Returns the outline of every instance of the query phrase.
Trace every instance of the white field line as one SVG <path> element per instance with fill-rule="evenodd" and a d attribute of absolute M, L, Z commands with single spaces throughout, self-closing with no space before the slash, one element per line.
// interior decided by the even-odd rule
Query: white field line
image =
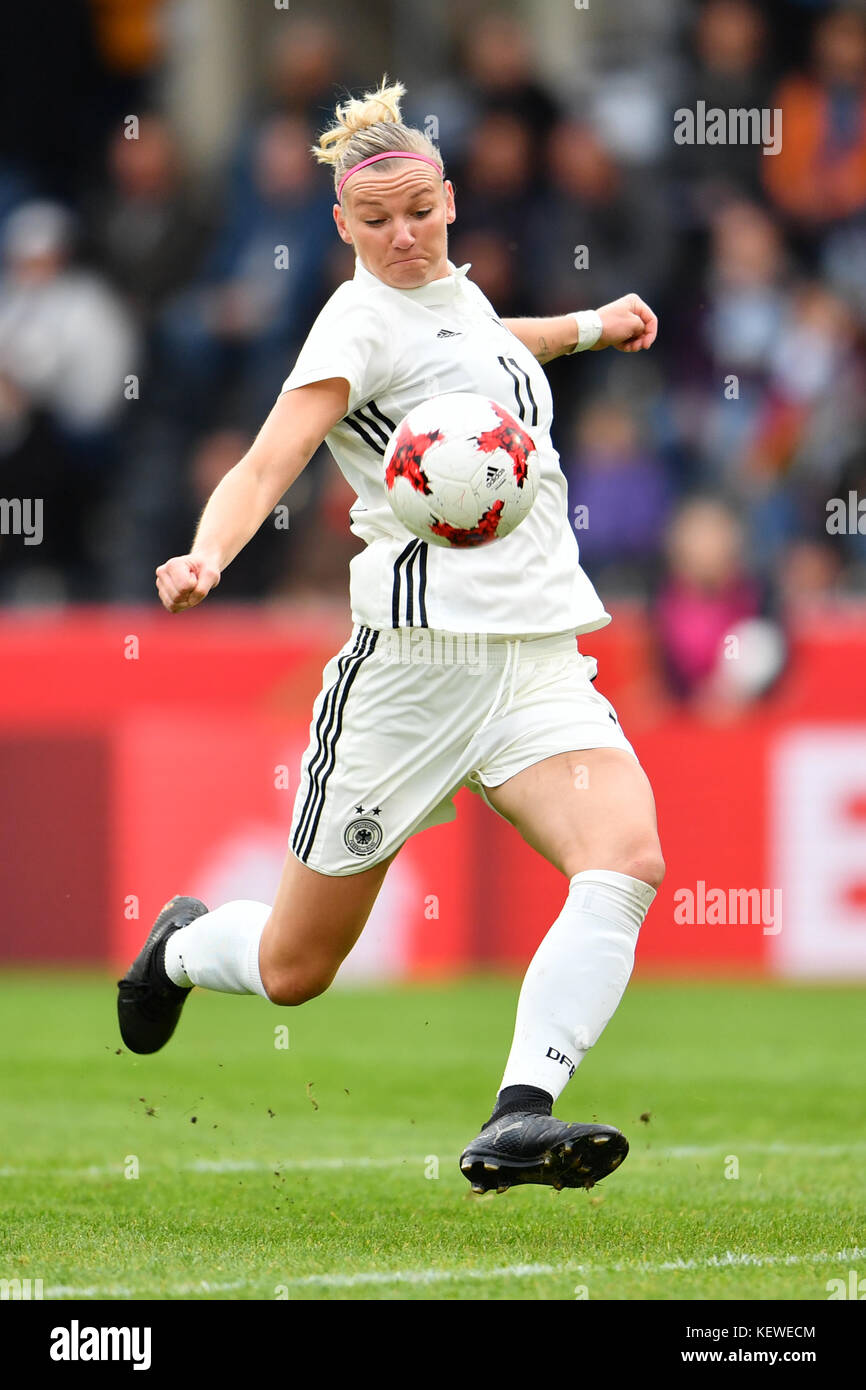
<path fill-rule="evenodd" d="M 645 1262 L 605 1264 L 568 1262 L 562 1265 L 524 1264 L 484 1269 L 436 1269 L 365 1271 L 352 1274 L 321 1273 L 278 1280 L 273 1289 L 318 1287 L 335 1289 L 397 1285 L 421 1286 L 458 1281 L 485 1281 L 553 1276 L 619 1274 L 657 1275 L 672 1272 L 735 1268 L 786 1267 L 850 1262 L 866 1258 L 866 1248 L 855 1247 L 831 1253 L 825 1251 L 783 1255 L 728 1252 L 699 1259 L 676 1260 L 653 1264 Z M 55 1285 L 44 1289 L 44 1298 L 112 1298 L 135 1297 L 134 1291 L 123 1285 L 83 1286 Z M 263 1280 L 247 1281 L 186 1283 L 172 1286 L 165 1292 L 167 1298 L 198 1294 L 229 1292 L 261 1286 Z"/>
<path fill-rule="evenodd" d="M 188 1171 L 204 1173 L 258 1170 L 282 1171 L 355 1168 L 387 1168 L 411 1165 L 423 1165 L 425 1160 L 417 1157 L 358 1157 L 353 1158 L 333 1157 L 277 1160 L 272 1164 L 264 1163 L 260 1160 L 196 1160 L 186 1166 Z"/>
<path fill-rule="evenodd" d="M 275 1159 L 271 1161 L 255 1159 L 199 1159 L 175 1166 L 167 1160 L 149 1165 L 153 1170 L 173 1167 L 177 1171 L 214 1174 L 249 1171 L 280 1172 L 358 1169 L 423 1168 L 429 1156 L 398 1157 L 318 1157 Z M 866 1153 L 866 1143 L 836 1144 L 832 1145 L 747 1142 L 739 1143 L 734 1138 L 727 1144 L 697 1145 L 639 1149 L 633 1147 L 629 1155 L 630 1167 L 636 1161 L 657 1161 L 717 1157 L 725 1158 L 730 1154 L 758 1153 L 773 1156 L 835 1157 Z M 30 1177 L 39 1174 L 44 1176 L 93 1178 L 124 1175 L 124 1165 L 117 1164 L 75 1167 L 31 1166 L 0 1166 L 0 1178 Z"/>
<path fill-rule="evenodd" d="M 738 1142 L 733 1138 L 727 1148 L 727 1153 L 759 1153 L 774 1156 L 840 1156 L 866 1152 L 866 1142 L 856 1142 L 849 1144 L 803 1144 L 779 1142 Z M 653 1158 L 676 1159 L 719 1155 L 725 1153 L 725 1146 L 716 1145 L 697 1145 L 675 1146 L 653 1150 L 651 1146 L 643 1150 L 631 1149 L 629 1158 Z"/>
<path fill-rule="evenodd" d="M 253 1171 L 277 1173 L 295 1171 L 338 1170 L 346 1168 L 394 1168 L 404 1166 L 423 1167 L 426 1159 L 422 1157 L 370 1157 L 358 1156 L 353 1158 L 333 1157 L 264 1160 L 256 1159 L 223 1159 L 217 1160 L 199 1159 L 188 1163 L 176 1165 L 164 1160 L 148 1166 L 160 1171 L 171 1167 L 177 1171 L 213 1174 Z M 125 1173 L 123 1164 L 101 1166 L 89 1165 L 81 1168 L 0 1167 L 0 1178 L 11 1178 L 38 1174 L 61 1177 L 90 1177 L 121 1176 Z"/>
<path fill-rule="evenodd" d="M 641 1273 L 656 1274 L 674 1271 L 685 1271 L 742 1267 L 796 1266 L 802 1264 L 819 1264 L 837 1261 L 849 1261 L 866 1257 L 866 1248 L 854 1247 L 831 1254 L 826 1252 L 780 1255 L 756 1255 L 729 1251 L 724 1254 L 698 1259 L 665 1261 L 657 1264 L 620 1262 L 612 1265 L 585 1265 L 577 1267 L 581 1273 L 608 1271 L 618 1273 Z"/>

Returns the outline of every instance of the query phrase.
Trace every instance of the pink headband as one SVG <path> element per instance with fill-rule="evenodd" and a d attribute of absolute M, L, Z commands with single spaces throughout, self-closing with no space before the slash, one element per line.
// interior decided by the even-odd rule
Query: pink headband
<path fill-rule="evenodd" d="M 431 158 L 423 154 L 405 151 L 396 150 L 379 153 L 364 160 L 349 169 L 343 176 L 338 186 L 337 193 L 338 201 L 341 201 L 342 189 L 347 179 L 353 174 L 364 167 L 384 159 L 399 157 L 420 160 L 428 163 L 444 176 L 438 164 Z"/>

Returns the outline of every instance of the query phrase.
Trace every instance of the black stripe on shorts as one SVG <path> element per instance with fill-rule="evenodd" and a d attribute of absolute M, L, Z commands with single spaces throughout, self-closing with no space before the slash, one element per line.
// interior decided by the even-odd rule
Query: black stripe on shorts
<path fill-rule="evenodd" d="M 310 854 L 324 805 L 326 786 L 336 760 L 336 747 L 342 727 L 343 714 L 348 694 L 364 660 L 375 649 L 378 633 L 367 627 L 361 627 L 351 652 L 339 657 L 339 675 L 325 696 L 316 726 L 317 747 L 307 769 L 308 786 L 307 794 L 292 842 L 292 849 L 302 862 L 306 862 Z"/>

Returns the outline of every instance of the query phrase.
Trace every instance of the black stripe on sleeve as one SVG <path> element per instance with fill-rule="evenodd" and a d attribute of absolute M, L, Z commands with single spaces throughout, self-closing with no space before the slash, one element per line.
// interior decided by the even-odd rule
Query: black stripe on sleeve
<path fill-rule="evenodd" d="M 355 414 L 354 418 L 360 424 L 364 425 L 370 432 L 378 437 L 384 446 L 387 446 L 389 439 L 389 432 L 385 430 L 375 417 L 370 418 L 359 409 Z"/>
<path fill-rule="evenodd" d="M 392 421 L 379 407 L 375 400 L 371 400 L 365 408 L 369 410 L 374 416 L 376 416 L 387 429 L 389 436 L 396 428 L 396 422 Z"/>
<path fill-rule="evenodd" d="M 525 407 L 520 392 L 520 381 L 516 374 L 510 361 L 503 356 L 499 356 L 498 361 L 512 378 L 517 406 L 517 414 L 523 420 Z"/>
<path fill-rule="evenodd" d="M 385 451 L 384 445 L 366 431 L 356 418 L 347 415 L 344 422 L 352 428 L 364 441 L 369 447 L 381 457 L 384 457 Z M 369 422 L 365 420 L 363 423 L 369 427 Z"/>
<path fill-rule="evenodd" d="M 538 423 L 538 407 L 532 392 L 530 376 L 527 370 L 515 363 L 516 370 L 520 371 L 525 381 L 526 392 L 531 403 L 533 412 L 530 424 L 535 425 Z"/>

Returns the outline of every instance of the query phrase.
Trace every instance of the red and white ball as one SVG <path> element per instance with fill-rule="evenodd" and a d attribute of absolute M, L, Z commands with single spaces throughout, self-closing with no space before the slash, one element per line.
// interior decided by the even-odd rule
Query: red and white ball
<path fill-rule="evenodd" d="M 495 400 L 474 393 L 456 392 L 433 397 L 412 409 L 393 432 L 384 456 L 384 478 L 387 497 L 397 517 L 410 532 L 434 544 L 459 548 L 478 547 L 509 535 L 528 515 L 537 493 L 541 465 L 532 439 L 519 420 Z"/>

